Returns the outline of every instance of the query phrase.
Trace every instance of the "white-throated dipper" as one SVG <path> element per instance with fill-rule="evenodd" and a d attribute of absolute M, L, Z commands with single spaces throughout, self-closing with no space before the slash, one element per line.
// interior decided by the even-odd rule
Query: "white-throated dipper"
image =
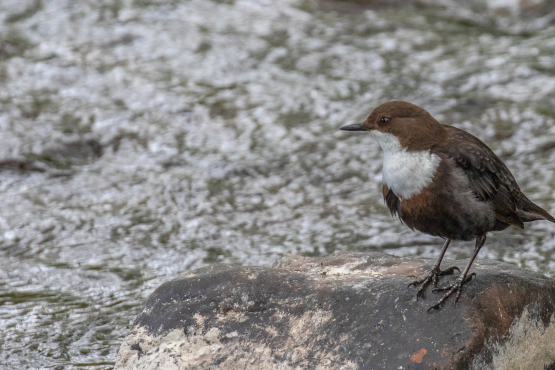
<path fill-rule="evenodd" d="M 440 271 L 440 264 L 451 240 L 476 240 L 475 248 L 469 262 L 459 278 L 451 285 L 433 291 L 448 291 L 432 308 L 437 309 L 452 295 L 456 292 L 455 304 L 460 297 L 463 285 L 472 279 L 475 274 L 467 274 L 480 249 L 484 245 L 487 232 L 503 230 L 512 225 L 522 229 L 525 221 L 546 220 L 555 222 L 553 216 L 527 198 L 521 191 L 512 174 L 502 161 L 487 145 L 466 131 L 439 123 L 425 109 L 404 101 L 393 101 L 379 105 L 362 123 L 345 126 L 340 130 L 353 131 L 366 131 L 377 140 L 383 151 L 383 197 L 392 215 L 397 215 L 409 228 L 444 238 L 445 242 L 437 261 L 427 276 L 408 285 L 422 284 L 417 294 L 417 299 L 422 296 L 426 287 L 432 282 L 436 288 L 440 276 L 453 274 L 455 267 Z"/>

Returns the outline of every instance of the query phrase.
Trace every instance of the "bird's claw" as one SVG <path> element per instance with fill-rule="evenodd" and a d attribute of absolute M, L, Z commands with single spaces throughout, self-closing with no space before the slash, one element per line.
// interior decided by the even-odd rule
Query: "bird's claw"
<path fill-rule="evenodd" d="M 417 300 L 424 297 L 424 292 L 426 288 L 431 282 L 436 288 L 439 281 L 439 276 L 452 275 L 455 270 L 460 271 L 458 267 L 454 266 L 444 270 L 439 270 L 439 268 L 433 268 L 424 278 L 411 282 L 407 287 L 407 288 L 421 284 L 422 284 L 418 291 L 416 296 Z"/>
<path fill-rule="evenodd" d="M 462 286 L 471 280 L 477 273 L 473 273 L 469 275 L 458 279 L 451 285 L 446 287 L 442 287 L 432 290 L 435 292 L 448 291 L 436 304 L 432 306 L 427 310 L 428 312 L 434 309 L 438 309 L 445 303 L 448 298 L 456 292 L 457 293 L 453 304 L 455 305 L 458 301 L 461 295 L 462 291 Z"/>
<path fill-rule="evenodd" d="M 452 266 L 444 270 L 441 270 L 438 275 L 438 276 L 453 275 L 455 270 L 460 273 L 460 269 L 456 266 Z"/>

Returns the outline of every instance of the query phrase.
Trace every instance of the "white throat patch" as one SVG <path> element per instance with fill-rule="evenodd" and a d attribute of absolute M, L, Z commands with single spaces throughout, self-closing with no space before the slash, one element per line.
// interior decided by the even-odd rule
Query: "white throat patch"
<path fill-rule="evenodd" d="M 425 187 L 431 183 L 436 170 L 441 161 L 440 157 L 434 154 L 431 154 L 429 150 L 421 151 L 413 151 L 409 152 L 402 147 L 397 137 L 391 134 L 382 132 L 375 130 L 369 132 L 379 143 L 384 153 L 383 166 L 383 182 L 401 199 L 407 199 L 414 195 L 419 194 Z"/>

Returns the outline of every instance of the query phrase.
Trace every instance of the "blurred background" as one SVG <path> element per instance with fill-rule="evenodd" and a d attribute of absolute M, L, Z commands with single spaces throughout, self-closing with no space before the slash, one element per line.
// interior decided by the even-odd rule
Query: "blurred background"
<path fill-rule="evenodd" d="M 530 199 L 555 214 L 555 2 L 542 0 L 344 1 L 288 0 L 0 0 L 0 368 L 111 369 L 120 344 L 149 294 L 161 283 L 212 262 L 270 266 L 279 256 L 294 253 L 317 256 L 342 251 L 383 251 L 398 255 L 436 256 L 443 241 L 411 231 L 389 215 L 381 196 L 381 150 L 368 135 L 339 132 L 338 127 L 361 121 L 381 102 L 404 99 L 424 107 L 443 123 L 455 125 L 480 137 L 504 160 Z M 555 277 L 555 225 L 544 221 L 526 225 L 526 229 L 491 234 L 479 256 L 513 263 Z M 446 254 L 454 258 L 468 258 L 474 243 L 455 242 Z"/>

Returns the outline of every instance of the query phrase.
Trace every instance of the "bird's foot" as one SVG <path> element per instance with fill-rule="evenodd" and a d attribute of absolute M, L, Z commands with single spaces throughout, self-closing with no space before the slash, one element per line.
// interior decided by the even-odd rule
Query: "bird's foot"
<path fill-rule="evenodd" d="M 408 287 L 414 286 L 422 284 L 417 293 L 417 298 L 423 298 L 425 289 L 431 282 L 436 288 L 439 281 L 439 276 L 452 275 L 456 269 L 459 273 L 460 271 L 458 267 L 454 266 L 444 270 L 440 270 L 439 268 L 435 267 L 422 279 L 416 280 L 409 284 Z"/>
<path fill-rule="evenodd" d="M 456 304 L 460 297 L 462 292 L 462 286 L 471 280 L 477 274 L 473 273 L 469 275 L 464 277 L 462 276 L 459 278 L 452 284 L 450 286 L 438 288 L 432 291 L 435 292 L 448 291 L 434 306 L 431 306 L 428 310 L 428 312 L 433 309 L 439 309 L 445 302 L 448 298 L 456 292 L 457 293 L 455 299 L 454 304 Z"/>

